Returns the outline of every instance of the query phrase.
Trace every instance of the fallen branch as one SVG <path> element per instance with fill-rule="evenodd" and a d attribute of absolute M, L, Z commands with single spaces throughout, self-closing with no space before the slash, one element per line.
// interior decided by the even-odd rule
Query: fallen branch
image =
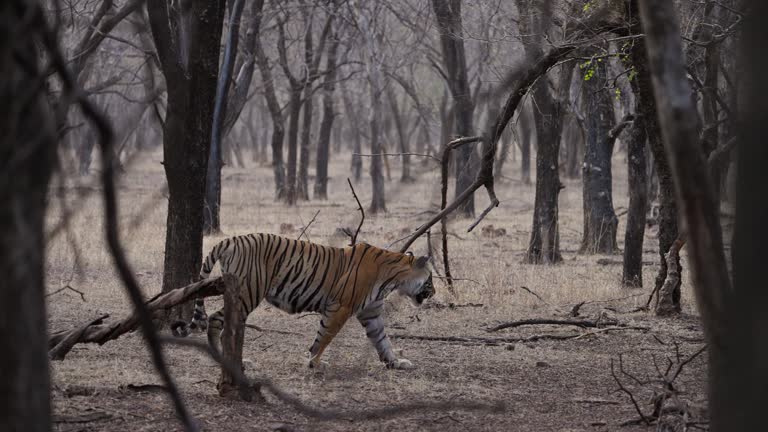
<path fill-rule="evenodd" d="M 124 334 L 136 330 L 139 325 L 139 317 L 134 313 L 120 321 L 109 324 L 100 324 L 95 320 L 85 325 L 69 331 L 61 331 L 53 333 L 49 338 L 49 347 L 55 347 L 49 352 L 51 356 L 58 345 L 68 338 L 74 338 L 74 342 L 66 350 L 60 349 L 55 353 L 63 358 L 76 343 L 95 343 L 102 344 L 118 338 Z M 220 277 L 209 279 L 167 292 L 152 299 L 145 304 L 146 309 L 148 313 L 171 308 L 195 298 L 200 298 L 223 294 L 227 284 L 237 285 L 236 277 L 225 273 Z"/>
<path fill-rule="evenodd" d="M 634 396 L 634 394 L 625 387 L 617 376 L 614 369 L 614 362 L 612 357 L 610 363 L 610 368 L 611 374 L 615 381 L 619 387 L 618 389 L 628 395 L 637 413 L 639 414 L 640 418 L 644 424 L 649 425 L 650 423 L 649 419 L 645 415 L 640 408 Z"/>
<path fill-rule="evenodd" d="M 354 246 L 356 244 L 356 240 L 362 226 L 365 218 L 365 214 L 362 206 L 355 191 L 350 179 L 347 177 L 348 184 L 356 201 L 357 201 L 358 206 L 361 213 L 361 219 L 356 231 L 351 237 L 351 241 L 350 246 Z"/>
<path fill-rule="evenodd" d="M 455 343 L 474 345 L 480 345 L 497 346 L 515 343 L 535 342 L 545 340 L 554 340 L 558 341 L 577 340 L 603 332 L 614 331 L 647 331 L 651 329 L 644 327 L 608 327 L 596 331 L 574 334 L 538 334 L 530 336 L 520 337 L 501 337 L 493 338 L 470 336 L 463 337 L 451 336 L 428 336 L 404 334 L 393 334 L 389 337 L 396 339 L 429 341 Z"/>
<path fill-rule="evenodd" d="M 500 324 L 486 331 L 493 332 L 509 328 L 515 328 L 530 325 L 558 325 L 575 326 L 583 328 L 598 328 L 610 325 L 621 327 L 626 327 L 626 325 L 616 323 L 615 321 L 608 321 L 599 319 L 593 320 L 555 319 L 529 319 L 513 321 Z"/>
<path fill-rule="evenodd" d="M 105 314 L 95 319 L 90 321 L 76 329 L 68 333 L 56 343 L 53 347 L 49 349 L 49 358 L 52 360 L 63 360 L 68 352 L 71 351 L 72 347 L 80 340 L 87 329 L 91 326 L 101 324 L 110 314 Z M 49 342 L 49 347 L 51 346 Z"/>

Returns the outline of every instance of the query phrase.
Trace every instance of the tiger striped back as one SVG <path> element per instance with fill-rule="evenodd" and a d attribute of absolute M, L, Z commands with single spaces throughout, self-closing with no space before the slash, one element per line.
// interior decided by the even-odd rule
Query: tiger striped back
<path fill-rule="evenodd" d="M 376 334 L 374 342 L 382 360 L 390 366 L 398 367 L 388 340 L 383 333 L 382 305 L 385 297 L 396 289 L 419 304 L 434 294 L 426 258 L 392 252 L 366 244 L 343 248 L 328 247 L 309 242 L 285 238 L 271 234 L 248 234 L 223 240 L 213 248 L 202 264 L 200 276 L 207 279 L 217 262 L 222 272 L 235 275 L 240 283 L 242 312 L 245 317 L 265 299 L 288 313 L 317 312 L 322 314 L 321 328 L 311 350 L 315 365 L 323 350 L 350 316 L 356 315 L 366 328 L 369 338 Z M 210 317 L 209 340 L 216 345 L 219 332 L 224 324 L 218 312 Z M 205 317 L 200 299 L 197 304 L 195 317 Z M 203 326 L 203 323 L 193 321 L 193 325 Z"/>

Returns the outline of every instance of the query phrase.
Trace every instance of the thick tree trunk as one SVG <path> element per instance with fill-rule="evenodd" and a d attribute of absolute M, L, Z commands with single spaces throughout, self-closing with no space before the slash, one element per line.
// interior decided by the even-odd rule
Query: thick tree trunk
<path fill-rule="evenodd" d="M 326 63 L 326 69 L 328 72 L 323 83 L 323 115 L 320 126 L 319 137 L 317 146 L 316 167 L 316 176 L 314 188 L 314 195 L 315 199 L 327 199 L 328 168 L 331 133 L 332 133 L 335 116 L 334 107 L 334 95 L 337 72 L 336 58 L 338 49 L 340 42 L 336 34 L 334 34 L 328 47 Z"/>
<path fill-rule="evenodd" d="M 447 1 L 433 0 L 432 3 L 440 33 L 440 37 L 443 61 L 447 75 L 448 85 L 454 102 L 455 130 L 456 135 L 460 137 L 467 137 L 473 135 L 473 117 L 474 105 L 471 95 L 467 74 L 466 56 L 462 36 L 463 32 L 461 12 L 461 0 L 451 0 Z M 472 165 L 476 166 L 477 154 L 473 146 L 461 146 L 455 156 L 457 177 L 455 191 L 455 196 L 459 196 L 463 192 L 473 183 L 476 173 Z M 474 217 L 474 194 L 459 207 L 460 213 L 466 217 Z"/>
<path fill-rule="evenodd" d="M 564 137 L 563 141 L 565 144 L 565 166 L 564 173 L 567 178 L 576 179 L 581 178 L 581 165 L 580 160 L 583 160 L 583 151 L 585 139 L 584 132 L 576 115 L 570 115 L 564 127 Z"/>
<path fill-rule="evenodd" d="M 658 183 L 658 200 L 659 204 L 658 227 L 658 234 L 660 268 L 655 281 L 655 289 L 659 291 L 666 278 L 666 265 L 665 255 L 678 237 L 677 212 L 675 201 L 673 180 L 664 147 L 659 126 L 645 44 L 639 42 L 634 44 L 630 54 L 631 60 L 636 72 L 636 78 L 631 83 L 635 97 L 639 99 L 638 104 L 639 110 L 636 114 L 642 118 L 645 123 L 650 151 L 653 157 Z M 628 16 L 633 17 L 631 24 L 631 30 L 633 34 L 642 34 L 638 17 L 637 0 L 631 0 Z M 676 305 L 676 309 L 680 312 L 680 284 L 672 291 L 673 295 L 672 303 Z M 682 268 L 678 257 L 677 267 L 682 273 Z"/>
<path fill-rule="evenodd" d="M 642 287 L 642 267 L 643 245 L 645 230 L 648 201 L 647 191 L 646 152 L 646 144 L 647 138 L 643 117 L 636 116 L 630 131 L 628 145 L 628 166 L 629 200 L 624 248 L 622 284 L 628 287 Z M 635 107 L 637 112 L 640 107 Z"/>
<path fill-rule="evenodd" d="M 40 60 L 34 38 L 20 36 L 29 30 L 27 3 L 33 3 L 32 7 L 38 7 L 37 2 L 3 2 L 0 7 L 0 100 L 4 101 L 4 113 L 0 118 L 0 239 L 0 271 L 4 277 L 0 289 L 0 347 L 3 353 L 0 363 L 0 431 L 51 431 L 50 382 L 48 364 L 45 295 L 45 253 L 44 226 L 48 186 L 56 161 L 56 126 L 46 96 L 39 85 L 42 73 L 37 66 Z"/>
<path fill-rule="evenodd" d="M 184 38 L 171 34 L 175 30 L 170 26 L 168 4 L 161 2 L 149 2 L 148 8 L 153 35 L 168 89 L 168 100 L 163 142 L 164 148 L 164 161 L 169 193 L 163 281 L 163 292 L 187 285 L 198 278 L 201 262 L 202 247 L 203 211 L 208 158 L 212 129 L 213 112 L 216 89 L 220 43 L 224 13 L 224 1 L 212 2 L 199 0 L 191 2 L 189 15 L 180 19 L 191 24 Z M 191 316 L 191 303 L 172 314 L 180 319 L 189 320 Z M 186 48 L 176 44 L 189 44 Z"/>
<path fill-rule="evenodd" d="M 587 115 L 587 137 L 584 161 L 582 167 L 583 189 L 583 237 L 580 249 L 580 253 L 600 253 L 611 254 L 617 250 L 616 237 L 618 221 L 613 208 L 611 159 L 615 138 L 608 137 L 615 121 L 611 97 L 607 90 L 608 72 L 605 62 L 594 60 L 586 73 L 591 75 L 585 75 L 585 83 L 583 89 Z"/>

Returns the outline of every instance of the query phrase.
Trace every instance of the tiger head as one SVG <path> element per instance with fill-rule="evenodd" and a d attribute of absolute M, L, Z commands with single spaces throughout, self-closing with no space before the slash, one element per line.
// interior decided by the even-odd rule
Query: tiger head
<path fill-rule="evenodd" d="M 416 306 L 420 306 L 426 299 L 430 298 L 436 293 L 432 281 L 432 274 L 428 265 L 429 259 L 427 256 L 413 257 L 413 255 L 406 255 L 402 261 L 405 267 L 404 272 L 397 276 L 395 288 L 400 294 L 408 297 L 413 301 Z"/>

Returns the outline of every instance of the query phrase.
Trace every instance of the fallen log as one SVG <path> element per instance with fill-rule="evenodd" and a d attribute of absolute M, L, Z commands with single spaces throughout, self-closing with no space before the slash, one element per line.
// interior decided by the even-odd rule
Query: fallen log
<path fill-rule="evenodd" d="M 613 319 L 607 319 L 602 317 L 602 316 L 594 320 L 564 319 L 527 319 L 503 323 L 489 329 L 487 331 L 492 332 L 509 328 L 513 328 L 530 325 L 558 325 L 575 326 L 583 328 L 593 328 L 611 326 L 624 327 Z"/>
<path fill-rule="evenodd" d="M 53 360 L 62 360 L 75 344 L 82 343 L 96 343 L 100 345 L 118 338 L 124 334 L 136 330 L 139 326 L 139 316 L 133 314 L 119 321 L 108 324 L 101 324 L 102 319 L 93 320 L 86 325 L 82 325 L 71 330 L 54 332 L 49 338 L 49 354 Z M 161 294 L 146 302 L 146 307 L 150 313 L 168 309 L 193 299 L 221 295 L 225 292 L 227 285 L 236 286 L 237 282 L 235 277 L 225 273 L 223 276 L 201 281 Z"/>

